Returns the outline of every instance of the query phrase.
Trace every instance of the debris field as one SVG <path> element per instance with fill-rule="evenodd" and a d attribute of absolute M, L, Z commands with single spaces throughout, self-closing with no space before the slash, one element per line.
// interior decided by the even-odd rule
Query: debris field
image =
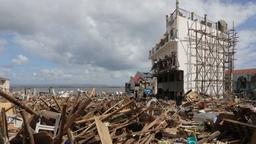
<path fill-rule="evenodd" d="M 2 103 L 11 103 L 10 107 L 1 109 L 1 133 L 1 138 L 0 143 L 21 144 L 21 143 L 28 144 L 74 144 L 78 143 L 95 144 L 101 143 L 106 144 L 116 143 L 121 144 L 137 143 L 142 144 L 152 144 L 156 143 L 163 144 L 169 144 L 196 143 L 200 144 L 207 143 L 214 143 L 223 144 L 230 143 L 234 144 L 245 143 L 256 143 L 256 115 L 255 102 L 249 100 L 234 98 L 235 99 L 216 98 L 198 94 L 192 91 L 188 92 L 185 96 L 181 106 L 177 107 L 174 100 L 169 100 L 157 99 L 153 97 L 142 97 L 136 98 L 124 94 L 119 96 L 107 95 L 103 93 L 97 94 L 94 89 L 90 92 L 77 92 L 65 97 L 46 95 L 48 96 L 32 97 L 25 101 L 20 101 L 16 99 L 14 95 L 0 92 L 2 99 Z M 21 121 L 22 125 L 18 127 L 14 125 L 14 121 Z M 14 111 L 15 117 L 8 116 L 8 111 Z"/>

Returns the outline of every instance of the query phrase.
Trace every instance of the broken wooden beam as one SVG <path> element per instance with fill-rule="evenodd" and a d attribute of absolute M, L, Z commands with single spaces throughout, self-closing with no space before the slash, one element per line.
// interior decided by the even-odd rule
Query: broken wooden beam
<path fill-rule="evenodd" d="M 49 104 L 42 98 L 39 98 L 50 110 L 55 112 L 59 112 L 59 110 L 57 110 L 57 109 L 53 107 Z"/>
<path fill-rule="evenodd" d="M 114 115 L 125 108 L 129 106 L 134 102 L 132 100 L 126 103 L 126 104 L 122 106 L 118 109 L 106 115 L 106 117 L 104 114 L 103 118 L 100 119 L 103 121 Z M 94 122 L 87 127 L 87 128 L 77 135 L 76 134 L 76 138 L 83 136 L 85 133 L 86 135 L 86 132 L 95 126 L 95 122 Z"/>
<path fill-rule="evenodd" d="M 82 102 L 81 103 L 78 108 L 75 112 L 75 113 L 70 115 L 67 119 L 67 123 L 66 121 L 64 128 L 65 133 L 70 127 L 73 123 L 78 116 L 79 118 L 79 114 L 90 104 L 92 100 L 91 99 L 87 99 Z"/>
<path fill-rule="evenodd" d="M 95 117 L 95 121 L 99 136 L 100 136 L 101 142 L 103 144 L 112 144 L 112 140 L 108 129 L 102 122 L 99 118 L 100 117 Z"/>
<path fill-rule="evenodd" d="M 35 144 L 33 133 L 31 130 L 29 123 L 24 111 L 23 110 L 21 111 L 20 112 L 23 119 L 24 128 L 26 132 L 28 135 L 30 144 Z"/>
<path fill-rule="evenodd" d="M 8 126 L 6 117 L 5 108 L 2 108 L 1 111 L 1 119 L 0 123 L 2 136 L 5 140 L 6 142 L 8 138 L 9 138 L 8 133 Z"/>
<path fill-rule="evenodd" d="M 223 119 L 223 122 L 220 123 L 223 124 L 225 122 L 227 122 L 235 124 L 244 126 L 249 127 L 255 129 L 256 129 L 256 125 L 254 125 L 242 122 L 234 120 L 228 119 Z"/>
<path fill-rule="evenodd" d="M 63 140 L 62 138 L 64 134 L 64 127 L 66 120 L 66 110 L 67 106 L 68 105 L 64 104 L 62 109 L 60 121 L 58 132 L 57 136 L 54 138 L 53 143 L 54 144 L 61 144 Z"/>
<path fill-rule="evenodd" d="M 208 142 L 216 138 L 217 137 L 221 134 L 220 131 L 216 131 L 210 135 L 206 138 L 203 139 L 199 141 L 198 140 L 198 144 L 203 144 Z"/>
<path fill-rule="evenodd" d="M 23 109 L 29 113 L 33 115 L 35 115 L 39 116 L 35 111 L 28 107 L 24 104 L 23 104 L 17 100 L 12 96 L 2 91 L 0 91 L 0 95 L 12 103 Z"/>
<path fill-rule="evenodd" d="M 61 107 L 55 96 L 52 96 L 53 99 L 56 104 L 57 108 L 58 106 L 59 111 L 61 111 Z"/>
<path fill-rule="evenodd" d="M 67 132 L 67 136 L 70 144 L 74 144 L 74 137 L 73 133 L 70 128 L 69 128 Z"/>

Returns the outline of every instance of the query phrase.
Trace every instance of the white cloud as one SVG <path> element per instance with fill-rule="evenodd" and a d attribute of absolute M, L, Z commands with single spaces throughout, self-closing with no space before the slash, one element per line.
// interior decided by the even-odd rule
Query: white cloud
<path fill-rule="evenodd" d="M 235 56 L 236 56 L 237 62 L 236 60 L 237 68 L 249 68 L 256 67 L 256 62 L 255 64 L 256 58 L 256 36 L 255 38 L 256 33 L 256 29 L 251 29 L 247 30 L 244 30 L 240 31 L 239 36 L 239 42 L 237 46 L 237 52 Z"/>
<path fill-rule="evenodd" d="M 231 27 L 234 20 L 236 26 L 242 24 L 251 17 L 256 15 L 256 10 L 255 12 L 256 7 L 256 3 L 251 2 L 240 4 L 242 3 L 232 3 L 228 0 L 226 2 L 222 0 L 192 0 L 194 1 L 181 0 L 181 7 L 182 7 L 190 11 L 194 11 L 195 13 L 200 15 L 202 16 L 207 13 L 209 19 L 211 19 L 215 21 L 222 19 L 228 22 L 228 23 Z"/>
<path fill-rule="evenodd" d="M 16 64 L 20 65 L 27 64 L 29 60 L 28 59 L 26 56 L 20 54 L 20 55 L 17 56 L 17 58 L 12 59 L 12 61 L 15 65 Z"/>
<path fill-rule="evenodd" d="M 78 64 L 82 65 L 91 64 L 107 69 L 114 70 L 134 68 L 150 65 L 147 58 L 148 50 L 158 38 L 154 33 L 160 33 L 163 31 L 154 31 L 155 23 L 159 23 L 164 16 L 159 11 L 163 11 L 168 12 L 168 8 L 162 10 L 161 7 L 166 6 L 167 1 L 162 1 L 158 2 L 151 0 L 151 4 L 147 4 L 143 2 L 133 1 L 132 2 L 120 1 L 97 1 L 93 2 L 89 1 L 78 1 L 74 2 L 68 1 L 62 1 L 58 3 L 53 3 L 49 1 L 35 3 L 30 1 L 26 2 L 18 6 L 5 2 L 2 11 L 6 12 L 8 20 L 2 22 L 5 27 L 16 32 L 15 43 L 21 46 L 27 51 L 40 56 L 46 59 L 59 64 Z M 23 13 L 18 13 L 19 17 L 12 17 L 9 20 L 9 16 L 17 15 L 15 11 L 9 11 L 9 9 L 17 10 L 22 9 Z M 26 21 L 18 19 L 20 17 L 27 17 Z M 134 4 L 140 8 L 134 10 Z M 71 9 L 68 13 L 62 9 Z M 52 6 L 47 6 L 49 2 Z M 158 13 L 154 10 L 158 9 Z M 40 20 L 37 16 L 40 15 Z M 96 9 L 92 7 L 97 7 Z M 11 25 L 6 24 L 11 23 Z"/>
<path fill-rule="evenodd" d="M 10 8 L 2 8 L 8 15 L 13 15 L 14 11 L 9 11 L 9 9 L 24 9 L 24 12 L 17 14 L 28 18 L 28 20 L 20 22 L 18 17 L 9 17 L 6 23 L 14 21 L 18 23 L 12 27 L 17 33 L 15 41 L 18 45 L 22 46 L 27 51 L 59 64 L 78 64 L 83 65 L 90 64 L 112 70 L 116 70 L 143 67 L 151 65 L 147 59 L 148 51 L 163 33 L 165 22 L 164 15 L 174 11 L 174 3 L 166 0 L 156 1 L 152 0 L 142 1 L 133 0 L 129 1 L 83 1 L 78 1 L 74 2 L 68 1 L 63 1 L 46 6 L 52 1 L 46 1 L 40 2 L 35 2 L 27 1 L 19 7 L 16 5 L 6 5 Z M 230 4 L 224 3 L 220 0 L 212 1 L 197 0 L 195 1 L 181 1 L 180 6 L 195 12 L 200 15 L 207 13 L 210 19 L 216 20 L 225 19 L 230 23 L 234 20 L 237 25 L 244 23 L 250 17 L 255 15 L 256 4 L 251 3 L 243 5 L 235 4 Z M 71 9 L 68 13 L 63 9 Z M 36 16 L 40 14 L 40 19 Z M 27 33 L 23 32 L 27 29 Z M 32 27 L 29 30 L 28 26 Z"/>
<path fill-rule="evenodd" d="M 15 0 L 0 0 L 0 33 L 9 33 L 14 34 L 14 39 L 13 43 L 21 47 L 27 52 L 56 65 L 57 68 L 46 68 L 43 70 L 35 71 L 35 78 L 40 79 L 40 76 L 48 81 L 60 79 L 71 80 L 76 82 L 81 80 L 97 82 L 96 78 L 103 82 L 117 83 L 122 84 L 124 79 L 129 79 L 128 74 L 134 73 L 139 69 L 144 69 L 150 67 L 150 62 L 148 59 L 148 51 L 159 39 L 165 31 L 165 15 L 173 12 L 175 5 L 175 1 L 165 0 L 131 0 L 127 1 L 113 0 L 78 0 L 74 1 L 66 0 L 58 0 L 54 2 L 51 0 L 38 1 L 30 0 L 23 1 Z M 235 21 L 236 26 L 243 24 L 250 18 L 256 16 L 256 3 L 247 3 L 243 4 L 233 3 L 228 3 L 221 0 L 190 0 L 180 0 L 180 7 L 189 11 L 193 11 L 197 14 L 202 16 L 207 13 L 209 19 L 216 21 L 222 19 L 226 20 L 230 24 Z M 248 50 L 240 52 L 242 48 L 238 48 L 238 56 L 244 56 L 247 54 L 253 55 L 252 48 L 247 46 L 256 41 L 242 32 L 240 38 L 242 43 L 238 46 Z M 238 62 L 242 66 L 248 64 L 245 57 L 244 62 Z M 114 82 L 110 79 L 117 80 Z"/>
<path fill-rule="evenodd" d="M 33 81 L 29 83 L 31 83 L 35 82 L 36 83 L 51 83 L 56 84 L 54 83 L 61 84 L 94 84 L 115 85 L 123 85 L 125 81 L 128 81 L 130 76 L 134 74 L 133 70 L 123 70 L 117 71 L 107 70 L 102 68 L 89 65 L 85 65 L 87 66 L 73 66 L 72 69 L 68 69 L 65 67 L 46 68 L 34 70 L 34 72 L 29 73 L 29 72 L 22 76 L 23 77 L 19 76 L 16 77 L 21 77 L 18 82 L 23 82 L 32 77 Z M 25 70 L 28 71 L 33 71 L 31 70 Z"/>

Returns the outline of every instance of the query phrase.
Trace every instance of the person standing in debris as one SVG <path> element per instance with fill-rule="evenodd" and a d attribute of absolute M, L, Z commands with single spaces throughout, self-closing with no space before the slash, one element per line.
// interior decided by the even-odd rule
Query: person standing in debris
<path fill-rule="evenodd" d="M 180 90 L 178 90 L 176 94 L 176 106 L 179 107 L 182 103 L 182 91 Z"/>
<path fill-rule="evenodd" d="M 135 84 L 134 93 L 135 98 L 136 98 L 137 100 L 138 96 L 139 85 Z"/>
<path fill-rule="evenodd" d="M 136 100 L 138 96 L 138 91 L 136 89 L 135 91 L 135 96 Z"/>

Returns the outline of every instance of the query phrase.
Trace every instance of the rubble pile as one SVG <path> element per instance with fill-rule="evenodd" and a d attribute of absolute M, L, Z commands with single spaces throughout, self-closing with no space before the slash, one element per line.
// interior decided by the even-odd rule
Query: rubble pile
<path fill-rule="evenodd" d="M 48 96 L 32 97 L 27 101 L 21 102 L 17 100 L 12 96 L 0 91 L 1 96 L 15 105 L 8 109 L 1 109 L 1 140 L 3 143 L 18 144 L 22 143 L 39 144 L 54 143 L 52 144 L 99 143 L 107 144 L 114 143 L 126 144 L 135 143 L 142 143 L 146 144 L 157 143 L 161 144 L 184 143 L 196 143 L 200 144 L 207 143 L 216 143 L 220 144 L 229 143 L 256 143 L 256 114 L 255 103 L 252 101 L 214 98 L 207 96 L 200 95 L 194 92 L 187 93 L 185 99 L 180 107 L 176 106 L 175 101 L 157 99 L 153 97 L 140 98 L 136 98 L 129 96 L 114 96 L 103 94 L 96 94 L 94 89 L 92 92 L 78 93 L 66 97 L 54 96 Z M 19 128 L 13 126 L 9 119 L 22 121 L 22 126 Z M 7 112 L 13 108 L 17 114 L 16 118 L 7 116 Z"/>

